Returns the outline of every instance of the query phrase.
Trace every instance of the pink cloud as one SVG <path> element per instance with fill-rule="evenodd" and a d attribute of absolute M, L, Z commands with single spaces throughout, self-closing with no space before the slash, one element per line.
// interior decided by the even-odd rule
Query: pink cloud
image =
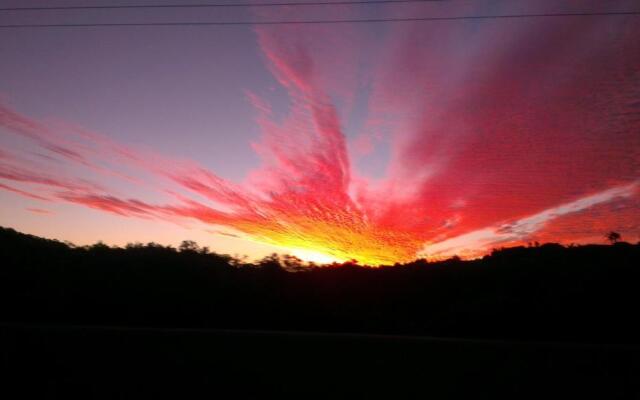
<path fill-rule="evenodd" d="M 640 174 L 640 125 L 628 115 L 638 111 L 638 86 L 633 77 L 640 61 L 637 43 L 634 39 L 640 32 L 632 19 L 619 20 L 587 18 L 558 21 L 538 20 L 499 23 L 398 25 L 375 82 L 370 104 L 371 120 L 385 120 L 395 134 L 393 155 L 386 182 L 370 193 L 360 192 L 364 204 L 400 187 L 412 188 L 401 202 L 387 195 L 387 212 L 379 211 L 381 218 L 398 221 L 419 221 L 418 216 L 431 218 L 431 229 L 452 217 L 452 213 L 462 213 L 459 225 L 447 234 L 454 235 L 489 226 L 501 220 L 525 216 L 593 192 L 635 180 Z M 461 199 L 466 203 L 464 208 L 454 211 L 450 205 Z"/>
<path fill-rule="evenodd" d="M 45 201 L 49 201 L 50 199 L 27 191 L 16 188 L 6 184 L 0 183 L 0 189 L 1 189 L 29 198 L 37 200 Z"/>
<path fill-rule="evenodd" d="M 261 136 L 252 146 L 263 162 L 242 184 L 226 180 L 193 161 L 176 159 L 124 145 L 92 131 L 66 123 L 50 124 L 24 116 L 0 104 L 0 126 L 35 143 L 43 155 L 73 168 L 37 169 L 34 163 L 0 150 L 0 188 L 23 196 L 67 202 L 126 217 L 167 220 L 190 219 L 229 228 L 255 240 L 297 250 L 321 252 L 339 259 L 357 258 L 364 262 L 385 263 L 410 260 L 423 252 L 439 255 L 466 251 L 468 256 L 480 254 L 493 244 L 522 242 L 571 218 L 586 227 L 589 223 L 579 216 L 622 199 L 636 205 L 631 188 L 640 176 L 640 124 L 636 116 L 640 99 L 637 78 L 640 53 L 636 39 L 640 28 L 625 21 L 611 34 L 611 21 L 585 18 L 566 21 L 547 21 L 543 31 L 537 22 L 411 25 L 393 27 L 375 52 L 363 41 L 368 35 L 352 28 L 298 27 L 256 29 L 258 43 L 270 71 L 289 96 L 290 108 L 284 117 L 274 115 L 267 100 L 252 91 L 246 94 L 254 109 Z M 392 143 L 391 160 L 385 178 L 374 180 L 354 167 L 344 126 L 363 82 L 371 89 L 364 132 L 359 132 L 354 147 L 364 155 L 382 143 Z M 156 195 L 154 202 L 114 191 L 108 183 L 122 181 L 137 184 Z M 376 54 L 377 65 L 363 75 L 361 59 Z M 617 219 L 609 212 L 583 238 Z M 43 196 L 11 186 L 17 184 L 37 187 Z M 559 241 L 578 238 L 557 232 Z M 157 194 L 169 195 L 167 200 L 157 200 Z"/>
<path fill-rule="evenodd" d="M 54 213 L 52 211 L 39 208 L 26 208 L 26 210 L 36 214 L 43 215 L 50 215 Z"/>
<path fill-rule="evenodd" d="M 616 228 L 612 221 L 611 215 L 604 219 L 602 215 L 596 217 L 588 214 L 593 210 L 618 200 L 632 200 L 631 204 L 636 204 L 634 208 L 637 212 L 637 200 L 639 183 L 635 182 L 630 184 L 613 188 L 578 199 L 569 203 L 562 204 L 529 216 L 513 221 L 500 223 L 493 226 L 465 233 L 461 235 L 436 242 L 425 247 L 424 252 L 429 256 L 444 257 L 456 255 L 463 255 L 470 257 L 481 255 L 495 247 L 501 247 L 507 244 L 519 244 L 529 241 L 538 241 L 544 236 L 548 241 L 567 240 L 572 236 L 570 230 L 561 231 L 554 229 L 555 235 L 549 236 L 545 229 L 548 225 L 569 219 L 575 223 L 577 218 L 580 222 L 572 228 L 585 228 L 585 222 L 597 223 L 600 227 L 594 230 L 592 226 L 582 233 L 582 237 L 575 236 L 573 242 L 579 242 L 586 236 L 595 234 L 600 238 L 609 230 Z M 636 228 L 640 225 L 634 217 L 627 220 Z"/>

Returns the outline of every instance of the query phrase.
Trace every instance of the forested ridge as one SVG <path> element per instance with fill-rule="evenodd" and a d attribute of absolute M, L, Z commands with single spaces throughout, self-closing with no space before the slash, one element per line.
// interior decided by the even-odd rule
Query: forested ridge
<path fill-rule="evenodd" d="M 496 250 L 482 259 L 463 261 L 456 258 L 437 262 L 421 260 L 406 264 L 373 268 L 350 263 L 322 266 L 304 265 L 292 257 L 269 257 L 253 263 L 213 253 L 188 241 L 177 249 L 153 244 L 114 248 L 101 244 L 79 247 L 0 228 L 0 321 L 7 323 L 20 323 L 152 327 L 175 327 L 377 333 L 519 340 L 618 343 L 638 343 L 640 332 L 635 320 L 640 302 L 640 245 L 621 242 L 610 245 L 565 246 L 550 244 Z"/>

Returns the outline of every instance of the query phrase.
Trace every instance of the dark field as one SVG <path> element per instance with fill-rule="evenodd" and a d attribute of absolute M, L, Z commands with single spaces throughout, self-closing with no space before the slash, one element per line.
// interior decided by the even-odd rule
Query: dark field
<path fill-rule="evenodd" d="M 608 399 L 637 398 L 640 394 L 640 348 L 631 346 L 575 345 L 357 335 L 199 330 L 180 330 L 27 326 L 3 325 L 0 329 L 4 390 L 14 387 L 19 395 L 11 398 L 148 398 L 162 396 L 200 398 L 231 398 L 265 398 L 274 395 L 299 398 L 370 398 L 382 396 L 389 398 L 575 398 L 587 395 Z"/>
<path fill-rule="evenodd" d="M 115 248 L 100 245 L 78 248 L 0 228 L 0 356 L 3 391 L 17 393 L 2 398 L 102 399 L 171 397 L 176 398 L 370 398 L 383 396 L 390 399 L 505 398 L 578 398 L 586 396 L 608 399 L 640 398 L 640 328 L 636 322 L 640 301 L 640 246 L 627 243 L 568 247 L 553 244 L 497 250 L 480 260 L 466 261 L 455 259 L 433 263 L 421 260 L 408 264 L 371 269 L 351 263 L 319 268 L 302 267 L 289 259 L 269 258 L 257 263 L 246 263 L 190 246 L 178 250 L 152 244 Z"/>

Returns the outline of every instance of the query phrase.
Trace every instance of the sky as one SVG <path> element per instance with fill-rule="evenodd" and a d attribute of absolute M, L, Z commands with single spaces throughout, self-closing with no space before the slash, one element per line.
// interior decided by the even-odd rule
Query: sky
<path fill-rule="evenodd" d="M 171 246 L 192 239 L 216 252 L 258 258 L 277 251 L 320 262 L 354 260 L 371 264 L 392 264 L 417 258 L 478 257 L 496 248 L 537 242 L 602 243 L 612 229 L 630 242 L 640 241 L 640 40 L 640 15 L 614 15 L 346 24 L 48 28 L 0 29 L 0 225 L 24 232 L 83 245 L 102 241 L 111 245 L 151 241 Z M 629 11 L 638 9 L 634 1 L 450 1 L 399 4 L 195 9 L 0 11 L 0 24 L 104 22 L 236 21 L 383 18 Z M 0 1 L 2 7 L 44 5 L 36 1 Z M 80 4 L 69 1 L 49 1 L 46 6 Z"/>

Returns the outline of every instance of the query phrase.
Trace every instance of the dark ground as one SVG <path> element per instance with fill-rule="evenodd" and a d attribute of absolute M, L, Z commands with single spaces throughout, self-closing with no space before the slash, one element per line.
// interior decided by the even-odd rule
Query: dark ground
<path fill-rule="evenodd" d="M 640 246 L 626 243 L 569 247 L 551 244 L 499 250 L 481 260 L 429 263 L 423 260 L 404 265 L 371 269 L 349 264 L 292 272 L 301 268 L 292 260 L 267 259 L 257 264 L 247 264 L 188 245 L 179 251 L 156 245 L 135 245 L 123 250 L 100 245 L 78 248 L 0 228 L 0 369 L 0 390 L 14 394 L 2 398 L 148 398 L 168 395 L 175 398 L 264 398 L 271 397 L 320 398 L 513 398 L 640 398 L 640 329 L 637 318 L 640 301 Z"/>
<path fill-rule="evenodd" d="M 17 326 L 0 326 L 1 358 L 5 372 L 3 390 L 13 387 L 19 395 L 5 398 L 130 399 L 165 397 L 180 398 L 342 398 L 360 399 L 386 397 L 392 399 L 416 398 L 437 399 L 464 398 L 486 399 L 505 398 L 580 398 L 586 396 L 605 399 L 640 398 L 640 348 L 624 346 L 580 345 L 439 339 L 385 336 L 233 331 L 181 330 Z"/>

